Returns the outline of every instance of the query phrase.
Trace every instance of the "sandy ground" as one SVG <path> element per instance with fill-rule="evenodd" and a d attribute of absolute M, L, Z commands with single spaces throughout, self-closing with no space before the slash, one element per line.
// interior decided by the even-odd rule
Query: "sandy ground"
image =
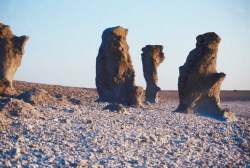
<path fill-rule="evenodd" d="M 143 108 L 125 107 L 120 111 L 113 111 L 104 108 L 110 103 L 100 103 L 95 101 L 98 97 L 95 89 L 56 86 L 15 81 L 14 86 L 19 89 L 25 90 L 36 89 L 46 89 L 51 95 L 56 97 L 64 95 L 65 100 L 75 99 L 84 102 L 80 104 L 64 103 L 55 104 L 47 103 L 43 103 L 38 106 L 33 106 L 20 100 L 13 98 L 7 104 L 5 103 L 1 111 L 2 117 L 2 121 L 5 125 L 0 126 L 0 167 L 25 167 L 29 168 L 40 167 L 140 167 L 234 167 L 250 167 L 250 91 L 221 91 L 221 98 L 222 105 L 235 111 L 238 121 L 230 122 L 218 120 L 208 116 L 202 116 L 195 114 L 185 114 L 172 112 L 178 107 L 178 91 L 161 91 L 159 94 L 159 103 L 146 106 Z M 15 108 L 19 115 L 10 115 Z"/>

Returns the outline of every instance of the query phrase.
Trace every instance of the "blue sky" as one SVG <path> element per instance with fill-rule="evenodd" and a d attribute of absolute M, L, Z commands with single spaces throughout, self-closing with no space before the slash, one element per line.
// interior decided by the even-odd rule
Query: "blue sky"
<path fill-rule="evenodd" d="M 31 38 L 26 42 L 25 52 L 21 65 L 15 75 L 16 80 L 41 83 L 91 88 L 95 88 L 95 62 L 101 42 L 101 37 L 103 30 L 109 27 L 121 26 L 129 30 L 127 41 L 130 48 L 130 53 L 136 73 L 136 84 L 145 88 L 146 84 L 143 75 L 141 58 L 142 48 L 146 45 L 164 45 L 165 60 L 158 69 L 159 86 L 164 90 L 177 90 L 177 84 L 179 73 L 178 67 L 183 65 L 189 52 L 195 48 L 196 36 L 209 32 L 215 32 L 222 38 L 219 48 L 217 63 L 217 68 L 218 72 L 223 72 L 227 74 L 226 78 L 222 84 L 221 89 L 226 90 L 250 90 L 250 0 L 181 0 L 177 1 L 167 0 L 91 0 L 44 0 L 40 1 L 32 0 L 0 0 L 0 22 L 11 26 L 12 31 L 16 36 L 27 35 Z"/>

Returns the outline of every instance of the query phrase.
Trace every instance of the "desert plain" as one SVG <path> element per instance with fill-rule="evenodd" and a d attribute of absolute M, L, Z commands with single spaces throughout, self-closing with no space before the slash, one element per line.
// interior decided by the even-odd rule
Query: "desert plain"
<path fill-rule="evenodd" d="M 1 97 L 0 136 L 0 167 L 35 168 L 52 167 L 141 167 L 250 167 L 250 91 L 221 91 L 220 97 L 222 106 L 231 109 L 235 112 L 238 121 L 232 122 L 198 114 L 186 114 L 173 112 L 178 106 L 179 101 L 178 96 L 178 91 L 160 91 L 158 95 L 159 99 L 159 103 L 153 104 L 145 103 L 143 107 L 128 106 L 124 105 L 119 111 L 105 108 L 111 103 L 105 102 L 96 102 L 98 95 L 95 89 L 59 86 L 33 83 L 18 81 L 13 81 L 14 87 L 23 91 L 38 89 L 46 91 L 51 97 L 45 98 L 40 97 L 38 103 L 32 103 L 13 97 Z M 50 101 L 52 96 L 54 101 Z"/>

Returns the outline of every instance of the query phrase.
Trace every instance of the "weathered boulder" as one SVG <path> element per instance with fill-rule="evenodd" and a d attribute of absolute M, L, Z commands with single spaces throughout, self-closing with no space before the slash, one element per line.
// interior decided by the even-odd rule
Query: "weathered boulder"
<path fill-rule="evenodd" d="M 96 85 L 99 96 L 99 101 L 106 101 L 139 106 L 141 105 L 141 99 L 143 92 L 143 88 L 135 85 L 134 76 L 135 78 L 135 72 L 133 68 L 132 61 L 129 52 L 129 47 L 126 41 L 126 37 L 129 30 L 119 26 L 117 27 L 109 28 L 105 30 L 102 35 L 102 41 L 96 61 Z"/>
<path fill-rule="evenodd" d="M 151 103 L 155 103 L 158 101 L 157 94 L 161 89 L 157 86 L 158 84 L 158 78 L 157 67 L 164 61 L 165 57 L 163 51 L 162 53 L 163 47 L 162 45 L 147 45 L 146 47 L 142 48 L 143 53 L 141 55 L 143 67 L 144 77 L 146 81 L 147 85 L 146 90 L 146 101 L 150 102 Z"/>
<path fill-rule="evenodd" d="M 226 75 L 227 74 L 221 73 L 217 73 L 216 65 L 218 46 L 220 42 L 221 38 L 215 33 L 211 32 L 212 33 L 206 33 L 202 35 L 197 36 L 196 48 L 191 51 L 188 56 L 184 65 L 179 68 L 179 73 L 178 86 L 180 103 L 176 111 L 180 112 L 191 113 L 195 112 L 199 113 L 208 114 L 217 117 L 222 118 L 226 118 L 230 120 L 236 120 L 234 112 L 230 110 L 222 108 L 220 102 L 220 86 Z"/>
<path fill-rule="evenodd" d="M 10 28 L 10 26 L 0 23 L 0 94 L 3 95 L 12 95 L 16 94 L 16 90 L 13 88 L 12 83 L 14 76 L 15 73 L 18 67 L 20 66 L 22 57 L 24 53 L 24 47 L 26 43 L 26 42 L 29 38 L 28 36 L 24 36 L 18 37 L 12 34 L 12 32 Z"/>

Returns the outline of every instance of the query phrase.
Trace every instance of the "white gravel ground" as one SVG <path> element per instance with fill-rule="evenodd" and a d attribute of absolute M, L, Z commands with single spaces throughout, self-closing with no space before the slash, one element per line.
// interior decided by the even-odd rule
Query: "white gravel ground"
<path fill-rule="evenodd" d="M 34 112 L 40 117 L 23 117 L 13 116 L 4 118 L 7 126 L 0 128 L 0 167 L 22 167 L 26 168 L 61 167 L 169 167 L 250 167 L 250 102 L 223 102 L 223 106 L 230 108 L 235 111 L 238 119 L 238 122 L 227 122 L 204 116 L 200 116 L 195 114 L 185 114 L 172 112 L 178 106 L 178 102 L 174 100 L 168 100 L 143 108 L 126 107 L 126 112 L 115 112 L 102 109 L 109 103 L 88 102 L 84 105 L 50 105 L 44 104 L 39 107 L 35 107 Z"/>

